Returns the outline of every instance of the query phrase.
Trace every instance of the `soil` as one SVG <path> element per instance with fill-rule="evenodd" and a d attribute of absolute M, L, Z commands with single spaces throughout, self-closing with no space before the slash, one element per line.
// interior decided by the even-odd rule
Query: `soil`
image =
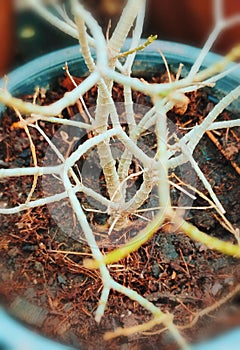
<path fill-rule="evenodd" d="M 122 337 L 107 342 L 103 340 L 104 333 L 119 326 L 127 327 L 146 322 L 151 316 L 136 303 L 115 292 L 111 293 L 105 315 L 99 325 L 94 321 L 94 315 L 102 288 L 102 284 L 98 271 L 89 271 L 82 266 L 83 258 L 90 254 L 90 250 L 81 239 L 77 241 L 73 236 L 64 234 L 60 227 L 56 225 L 46 206 L 42 206 L 19 214 L 0 216 L 1 227 L 0 240 L 0 300 L 15 317 L 35 331 L 61 342 L 81 349 L 146 350 L 162 348 L 172 350 L 177 348 L 173 340 L 167 333 L 159 333 L 157 328 L 147 334 L 136 334 L 128 338 Z M 110 271 L 115 280 L 135 290 L 166 312 L 173 312 L 175 323 L 182 327 L 190 323 L 199 315 L 199 319 L 192 327 L 181 330 L 189 342 L 195 342 L 218 334 L 235 326 L 240 326 L 240 314 L 239 295 L 235 292 L 239 286 L 240 270 L 239 260 L 215 252 L 179 233 L 172 232 L 164 226 L 155 234 L 153 238 L 137 251 L 118 263 L 111 266 Z M 240 127 L 229 130 L 220 130 L 216 133 L 212 132 L 204 137 L 195 151 L 195 158 L 214 189 L 227 213 L 226 216 L 235 227 L 240 227 L 239 178 L 239 151 Z M 33 165 L 28 139 L 23 129 L 13 128 L 13 123 L 19 121 L 14 112 L 8 109 L 4 112 L 0 122 L 0 166 L 6 168 L 23 167 Z M 168 117 L 181 128 L 191 127 L 201 120 L 213 107 L 214 103 L 205 89 L 189 95 L 190 102 L 184 114 L 180 111 L 171 111 Z M 24 202 L 31 188 L 32 177 L 0 179 L 0 207 L 11 207 Z M 188 220 L 207 233 L 216 237 L 236 243 L 234 237 L 223 226 L 213 210 L 189 210 L 185 215 Z M 50 90 L 37 96 L 37 104 L 48 104 L 56 100 L 72 87 L 68 79 L 64 77 L 59 83 L 54 92 Z M 36 149 L 39 165 L 43 163 L 47 142 L 31 127 L 31 133 Z M 203 310 L 232 294 L 232 298 L 211 313 L 198 314 Z M 87 216 L 93 225 L 104 226 L 106 219 L 103 215 L 95 213 Z M 50 138 L 55 134 L 57 127 L 49 123 L 38 122 Z M 95 104 L 97 89 L 93 89 L 84 97 L 88 108 Z M 148 98 L 139 93 L 134 93 L 134 101 L 139 104 L 150 105 Z M 63 112 L 64 117 L 71 118 L 78 110 L 80 106 L 73 106 Z M 122 101 L 122 88 L 116 85 L 113 91 L 115 100 Z M 218 120 L 225 120 L 236 118 L 230 111 L 224 111 Z M 32 199 L 41 197 L 43 192 L 39 182 Z M 200 197 L 194 201 L 194 206 L 207 206 L 206 202 Z M 154 144 L 153 135 L 146 136 L 149 148 Z M 133 225 L 140 229 L 142 223 L 132 220 Z M 207 194 L 202 185 L 198 181 L 198 189 Z M 151 79 L 155 81 L 165 80 L 165 76 Z M 112 248 L 110 242 L 108 246 L 101 247 L 106 251 Z M 101 176 L 102 187 L 104 191 L 104 180 Z M 28 100 L 32 100 L 32 96 L 24 96 Z M 176 195 L 173 187 L 172 196 Z"/>

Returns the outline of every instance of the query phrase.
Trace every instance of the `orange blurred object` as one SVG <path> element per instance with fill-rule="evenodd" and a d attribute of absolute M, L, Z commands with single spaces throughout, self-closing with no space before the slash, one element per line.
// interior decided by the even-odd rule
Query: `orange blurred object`
<path fill-rule="evenodd" d="M 106 14 L 108 16 L 113 16 L 117 15 L 122 12 L 121 11 L 124 5 L 125 1 L 126 0 L 102 0 L 101 4 L 101 8 L 102 12 Z"/>
<path fill-rule="evenodd" d="M 196 46 L 202 46 L 210 33 L 214 26 L 214 18 L 213 1 L 209 0 L 148 0 L 148 13 L 146 21 L 146 34 L 158 34 L 160 40 L 167 40 L 176 41 Z M 219 53 L 225 53 L 235 45 L 240 43 L 240 23 L 231 28 L 224 31 L 219 37 L 213 49 L 215 51 Z M 223 0 L 224 8 L 224 14 L 226 18 L 233 15 L 240 14 L 240 0 Z"/>
<path fill-rule="evenodd" d="M 10 67 L 13 58 L 14 48 L 14 2 L 11 0 L 0 0 L 0 76 L 4 75 Z"/>

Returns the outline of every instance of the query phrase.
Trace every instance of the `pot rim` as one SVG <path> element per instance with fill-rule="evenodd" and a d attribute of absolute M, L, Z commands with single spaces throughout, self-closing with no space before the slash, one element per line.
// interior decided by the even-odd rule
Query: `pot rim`
<path fill-rule="evenodd" d="M 43 72 L 46 70 L 50 70 L 66 62 L 70 63 L 73 61 L 81 60 L 81 54 L 79 45 L 74 45 L 45 54 L 34 59 L 15 69 L 8 74 L 7 73 L 8 81 L 7 87 L 10 92 L 15 89 L 14 88 L 25 80 L 35 76 L 39 72 Z M 174 57 L 179 59 L 181 63 L 181 59 L 190 64 L 197 58 L 200 53 L 201 49 L 196 47 L 180 43 L 168 41 L 156 40 L 153 43 L 137 53 L 136 57 L 140 57 L 146 53 L 151 53 L 153 57 L 155 56 L 159 57 L 159 48 L 167 57 Z M 209 52 L 202 65 L 205 67 L 215 63 L 224 57 L 213 52 Z M 240 79 L 240 68 L 236 68 L 233 73 L 229 73 L 227 77 L 229 77 L 237 83 Z M 123 47 L 123 51 L 128 50 L 130 46 L 131 40 L 127 39 L 125 44 Z M 5 84 L 5 79 L 0 79 L 0 88 L 4 88 Z M 229 67 L 237 64 L 235 63 L 230 63 Z M 141 43 L 146 42 L 142 38 Z"/>

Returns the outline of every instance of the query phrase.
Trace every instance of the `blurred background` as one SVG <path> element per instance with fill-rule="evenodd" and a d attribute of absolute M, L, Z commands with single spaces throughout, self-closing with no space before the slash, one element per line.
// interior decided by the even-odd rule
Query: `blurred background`
<path fill-rule="evenodd" d="M 27 9 L 23 6 L 24 0 L 0 0 L 0 74 L 1 76 L 16 67 L 40 55 L 57 49 L 76 44 L 76 40 L 73 39 L 53 28 L 46 21 Z M 152 34 L 158 34 L 158 39 L 180 42 L 199 47 L 203 45 L 214 24 L 213 7 L 211 0 L 148 0 L 147 12 L 143 35 L 145 38 Z M 113 29 L 122 9 L 127 0 L 82 0 L 85 6 L 93 12 L 105 32 L 109 21 L 111 19 Z M 236 44 L 240 42 L 240 24 L 232 28 L 225 31 L 214 46 L 213 51 L 223 54 Z M 240 12 L 240 0 L 223 0 L 225 16 L 229 16 Z M 69 0 L 61 0 L 67 4 Z"/>

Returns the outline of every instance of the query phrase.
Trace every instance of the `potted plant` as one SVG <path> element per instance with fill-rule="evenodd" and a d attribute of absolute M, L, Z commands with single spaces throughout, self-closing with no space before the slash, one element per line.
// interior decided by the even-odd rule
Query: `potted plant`
<path fill-rule="evenodd" d="M 2 246 L 10 259 L 19 262 L 27 253 L 29 265 L 21 270 L 24 281 L 44 289 L 33 292 L 33 288 L 26 289 L 24 296 L 11 301 L 10 309 L 20 312 L 23 320 L 27 321 L 26 309 L 31 310 L 32 318 L 38 322 L 38 327 L 58 328 L 58 335 L 67 335 L 61 339 L 75 346 L 79 339 L 69 330 L 79 316 L 79 309 L 89 317 L 89 326 L 95 324 L 93 318 L 100 324 L 98 331 L 106 329 L 104 348 L 113 338 L 116 346 L 125 346 L 135 333 L 150 335 L 166 328 L 182 349 L 188 349 L 188 342 L 180 330 L 191 327 L 201 316 L 214 310 L 238 291 L 238 285 L 212 305 L 213 297 L 227 285 L 229 289 L 236 280 L 225 277 L 224 284 L 214 281 L 207 295 L 212 300 L 199 311 L 192 309 L 192 317 L 185 322 L 172 311 L 176 302 L 186 309 L 198 294 L 189 296 L 191 275 L 189 268 L 196 268 L 195 256 L 200 252 L 204 262 L 216 258 L 214 251 L 237 258 L 240 253 L 239 245 L 210 235 L 185 220 L 188 208 L 194 210 L 192 203 L 198 196 L 200 209 L 214 209 L 217 219 L 239 244 L 239 230 L 225 216 L 223 205 L 214 191 L 210 179 L 206 177 L 196 161 L 200 153 L 193 153 L 205 134 L 214 130 L 240 126 L 238 119 L 214 122 L 221 112 L 237 99 L 240 94 L 236 66 L 228 65 L 240 55 L 238 47 L 222 58 L 208 53 L 214 38 L 219 33 L 215 30 L 202 50 L 193 49 L 186 46 L 165 42 L 154 42 L 154 36 L 140 42 L 145 2 L 133 0 L 127 3 L 119 22 L 110 39 L 106 41 L 96 21 L 77 1 L 71 1 L 74 24 L 59 5 L 55 7 L 62 19 L 54 15 L 38 2 L 30 1 L 31 5 L 51 22 L 79 40 L 82 48 L 82 59 L 78 55 L 78 47 L 66 49 L 31 63 L 9 75 L 8 91 L 4 85 L 0 92 L 0 101 L 16 111 L 8 126 L 9 116 L 3 116 L 6 128 L 16 140 L 11 139 L 12 151 L 3 159 L 0 173 L 5 191 L 0 214 L 17 214 L 17 222 L 13 221 L 21 234 L 19 249 L 14 248 L 5 235 Z M 190 107 L 201 87 L 212 88 L 217 81 L 218 94 L 213 93 L 204 108 L 205 119 L 189 119 L 193 111 Z M 55 102 L 46 97 L 46 90 L 66 61 L 65 70 L 67 75 Z M 65 234 L 65 239 L 52 240 L 59 233 L 50 231 L 51 217 Z M 214 225 L 206 215 L 198 224 L 208 230 Z M 127 47 L 123 45 L 127 35 L 135 20 L 135 31 Z M 209 148 L 199 150 L 204 155 L 203 162 L 210 161 L 212 156 Z M 27 101 L 14 97 L 28 94 L 37 84 L 40 88 L 31 96 L 26 96 Z M 164 300 L 171 300 L 170 309 L 162 311 L 160 306 Z M 178 239 L 178 232 L 185 233 L 190 239 L 187 243 Z M 60 266 L 65 266 L 74 276 L 75 280 L 64 274 Z M 17 151 L 21 159 L 32 157 L 31 164 L 18 162 Z M 24 288 L 12 280 L 10 284 L 15 292 Z M 229 160 L 233 168 L 238 172 L 235 158 Z M 39 178 L 43 189 L 43 198 L 39 197 Z M 41 308 L 45 301 L 50 306 L 51 312 Z M 125 100 L 113 100 L 112 91 Z M 132 89 L 139 92 L 135 96 L 135 106 L 132 99 Z M 147 346 L 137 336 L 137 346 Z M 229 81 L 227 87 L 222 87 L 220 79 Z M 218 17 L 222 22 L 221 29 L 230 22 Z M 87 78 L 79 80 L 75 78 L 88 72 Z M 29 189 L 28 196 L 22 192 L 21 186 Z M 100 300 L 96 309 L 93 301 L 96 296 Z M 103 314 L 108 312 L 108 303 L 110 308 L 106 324 Z M 57 131 L 48 125 L 62 125 Z M 42 157 L 42 143 L 48 146 Z M 16 179 L 29 179 L 30 175 L 33 179 L 32 186 L 28 181 Z M 43 206 L 48 207 L 51 216 L 44 212 Z M 4 229 L 8 226 L 6 219 L 2 216 Z M 113 310 L 123 310 L 119 318 Z M 68 236 L 75 238 L 79 243 L 70 242 Z M 197 176 L 204 186 L 197 187 Z M 92 36 L 87 33 L 85 25 L 90 28 Z M 23 83 L 22 73 L 29 78 Z M 95 55 L 88 47 L 95 46 Z M 14 185 L 14 194 L 7 195 Z M 11 234 L 13 238 L 19 240 L 18 234 Z M 32 304 L 37 297 L 37 308 Z M 187 307 L 181 299 L 186 297 Z M 160 81 L 155 80 L 161 71 Z M 182 280 L 189 288 L 182 287 Z M 9 142 L 4 143 L 7 152 Z M 231 263 L 221 257 L 223 263 Z M 134 78 L 131 74 L 138 75 L 140 79 Z M 81 304 L 85 297 L 88 303 Z M 87 323 L 85 317 L 81 327 Z M 147 83 L 150 75 L 152 84 Z M 61 322 L 55 316 L 58 312 Z M 85 334 L 92 334 L 88 328 Z M 187 110 L 189 115 L 184 119 Z"/>

